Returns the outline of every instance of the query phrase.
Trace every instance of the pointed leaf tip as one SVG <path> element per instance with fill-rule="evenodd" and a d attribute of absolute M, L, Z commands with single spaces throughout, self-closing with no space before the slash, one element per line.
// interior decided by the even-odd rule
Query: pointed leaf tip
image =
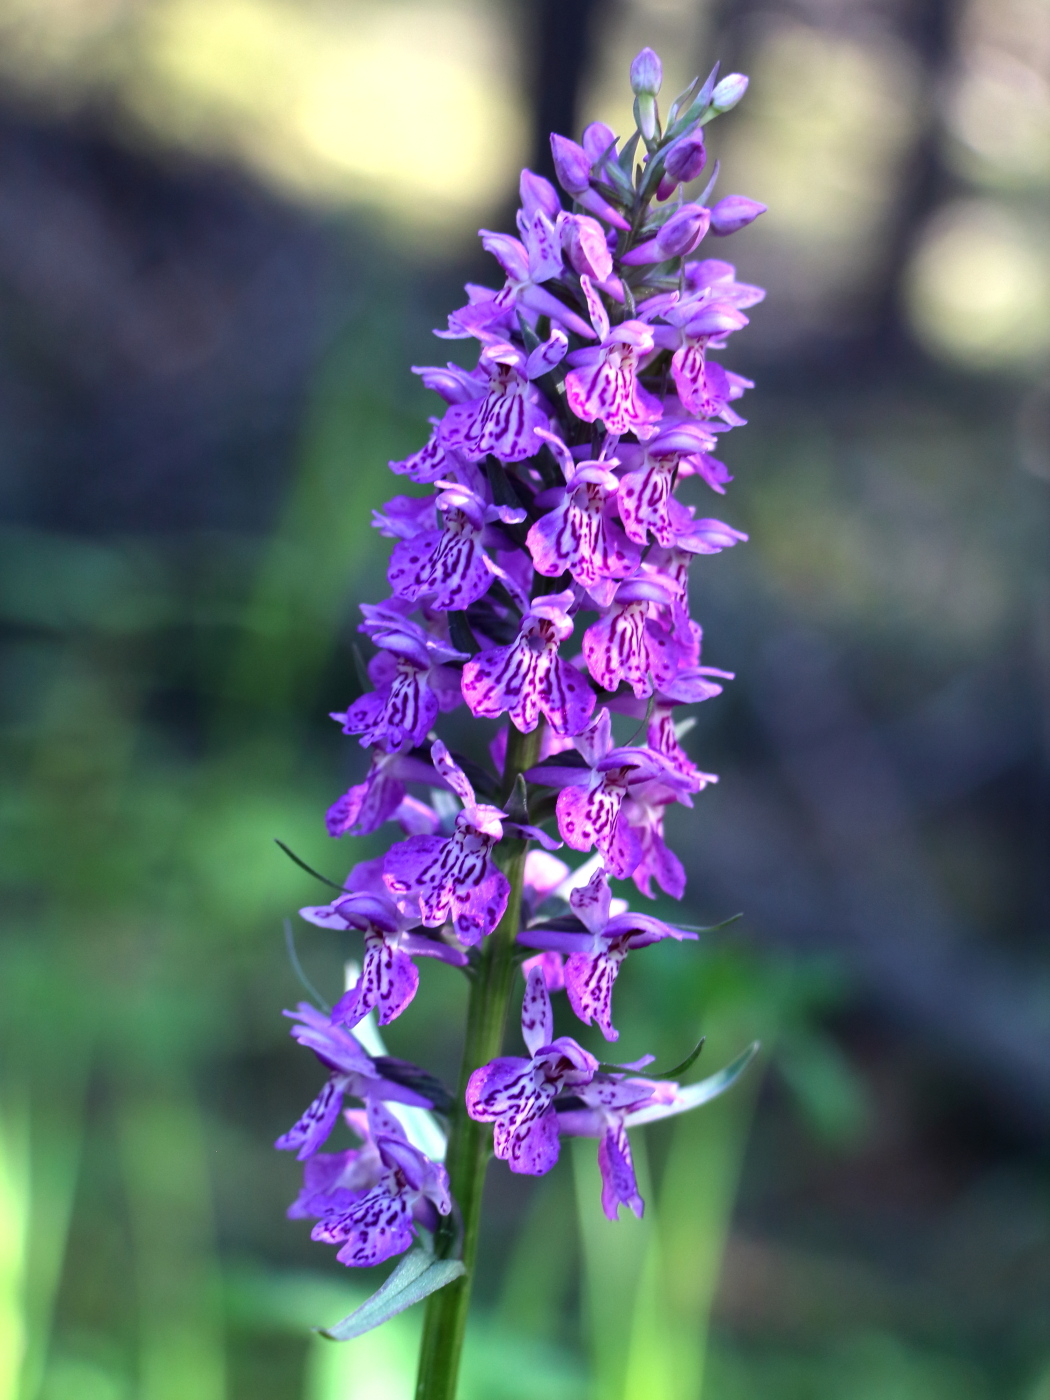
<path fill-rule="evenodd" d="M 416 1246 L 404 1257 L 390 1276 L 371 1298 L 331 1328 L 316 1328 L 320 1335 L 334 1341 L 346 1341 L 365 1334 L 465 1274 L 466 1268 L 460 1259 L 435 1259 L 431 1251 L 423 1246 Z"/>

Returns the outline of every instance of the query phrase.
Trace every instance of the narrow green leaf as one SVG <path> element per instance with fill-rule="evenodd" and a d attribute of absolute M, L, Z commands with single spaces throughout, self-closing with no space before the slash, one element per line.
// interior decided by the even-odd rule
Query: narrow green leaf
<path fill-rule="evenodd" d="M 705 1079 L 678 1092 L 673 1104 L 645 1107 L 628 1116 L 626 1124 L 629 1128 L 689 1111 L 721 1095 L 737 1081 L 760 1049 L 760 1043 L 755 1041 L 726 1067 Z"/>
<path fill-rule="evenodd" d="M 275 844 L 298 866 L 313 877 L 330 887 L 345 893 L 352 893 L 345 886 L 324 876 L 315 870 L 299 857 L 280 839 L 274 838 Z"/>
<path fill-rule="evenodd" d="M 316 1329 L 329 1340 L 344 1341 L 358 1337 L 380 1325 L 463 1275 L 466 1271 L 462 1261 L 453 1259 L 435 1259 L 430 1250 L 421 1245 L 415 1247 L 404 1257 L 390 1276 L 371 1298 L 331 1328 Z"/>

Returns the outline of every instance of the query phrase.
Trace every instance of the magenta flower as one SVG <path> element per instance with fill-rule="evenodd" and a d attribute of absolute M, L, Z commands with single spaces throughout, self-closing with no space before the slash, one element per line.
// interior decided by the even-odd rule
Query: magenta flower
<path fill-rule="evenodd" d="M 478 368 L 486 374 L 486 390 L 480 398 L 453 405 L 447 411 L 438 428 L 439 439 L 446 450 L 458 450 L 470 461 L 481 461 L 490 453 L 505 462 L 517 462 L 533 456 L 538 450 L 536 429 L 549 429 L 550 423 L 539 394 L 530 381 L 548 372 L 564 356 L 568 341 L 563 332 L 555 327 L 549 339 L 529 354 L 507 342 L 495 341 L 483 347 Z"/>
<path fill-rule="evenodd" d="M 523 618 L 518 637 L 511 645 L 483 651 L 464 666 L 461 692 L 473 715 L 495 718 L 506 711 L 520 732 L 534 731 L 542 714 L 560 734 L 576 734 L 585 726 L 594 708 L 595 696 L 584 675 L 558 655 L 559 644 L 572 634 L 573 624 L 567 610 L 574 600 L 571 590 L 534 599 Z"/>
<path fill-rule="evenodd" d="M 621 815 L 622 804 L 632 787 L 658 778 L 682 794 L 680 799 L 688 805 L 692 781 L 676 771 L 659 755 L 646 748 L 613 747 L 609 711 L 603 708 L 585 731 L 575 737 L 575 746 L 588 766 L 546 766 L 534 768 L 526 775 L 529 780 L 561 788 L 556 806 L 559 831 L 565 843 L 575 850 L 588 851 L 596 847 L 617 878 L 627 878 L 642 858 L 640 844 Z"/>
<path fill-rule="evenodd" d="M 359 930 L 364 936 L 364 955 L 361 976 L 334 1006 L 331 1021 L 351 1029 L 375 1009 L 380 1026 L 396 1019 L 415 998 L 420 976 L 412 958 L 420 956 L 433 957 L 455 966 L 465 966 L 466 958 L 462 951 L 438 939 L 411 932 L 419 923 L 418 915 L 402 913 L 383 882 L 379 862 L 368 861 L 352 872 L 347 883 L 352 892 L 341 896 L 325 906 L 307 906 L 298 911 L 304 919 L 320 927 Z"/>
<path fill-rule="evenodd" d="M 672 1107 L 678 1086 L 670 1081 L 657 1081 L 602 1073 L 594 1076 L 591 1082 L 575 1091 L 574 1095 L 584 1106 L 558 1112 L 558 1127 L 562 1134 L 599 1138 L 598 1159 L 602 1182 L 602 1207 L 608 1219 L 617 1221 L 620 1205 L 626 1205 L 640 1219 L 644 1213 L 644 1201 L 639 1193 L 627 1131 L 627 1124 L 631 1116 L 644 1111 Z"/>
<path fill-rule="evenodd" d="M 586 1024 L 597 1023 L 607 1041 L 615 1041 L 619 1034 L 612 1024 L 611 1013 L 612 990 L 621 964 L 629 952 L 669 937 L 678 940 L 696 938 L 696 934 L 683 931 L 650 916 L 628 912 L 624 906 L 614 911 L 614 905 L 623 905 L 623 901 L 613 901 L 605 870 L 599 867 L 587 885 L 573 890 L 569 897 L 570 909 L 584 927 L 583 931 L 550 927 L 522 930 L 517 941 L 524 946 L 568 955 L 563 977 L 570 1004 L 577 1017 Z"/>
<path fill-rule="evenodd" d="M 587 422 L 602 421 L 608 432 L 618 436 L 633 431 L 641 440 L 652 435 L 663 411 L 660 401 L 637 382 L 638 365 L 654 348 L 653 331 L 642 320 L 631 319 L 611 328 L 607 312 L 589 277 L 585 274 L 580 279 L 592 321 L 601 345 L 575 351 L 568 358 L 573 367 L 564 380 L 567 399 L 573 414 Z"/>
<path fill-rule="evenodd" d="M 612 470 L 617 464 L 617 459 L 574 461 L 569 450 L 557 435 L 541 432 L 560 464 L 565 478 L 565 488 L 555 487 L 538 495 L 535 504 L 540 508 L 555 506 L 531 527 L 526 541 L 536 571 L 553 578 L 567 572 L 603 607 L 610 601 L 617 583 L 634 572 L 640 560 L 640 550 L 627 539 L 611 513 L 620 486 Z"/>
<path fill-rule="evenodd" d="M 321 1092 L 294 1126 L 275 1142 L 276 1149 L 297 1152 L 300 1161 L 315 1153 L 328 1137 L 341 1109 L 344 1096 L 348 1094 L 370 1103 L 374 1100 L 394 1100 L 425 1108 L 430 1107 L 430 1101 L 409 1088 L 385 1079 L 351 1033 L 340 1026 L 332 1024 L 328 1016 L 304 1002 L 293 1012 L 282 1013 L 297 1022 L 290 1033 L 297 1042 L 312 1050 L 320 1061 L 330 1069 L 330 1076 Z"/>
<path fill-rule="evenodd" d="M 531 1057 L 499 1057 L 471 1073 L 466 1092 L 466 1107 L 472 1119 L 494 1124 L 494 1153 L 518 1174 L 543 1175 L 552 1168 L 560 1152 L 554 1100 L 563 1091 L 575 1092 L 593 1078 L 599 1062 L 569 1037 L 553 1038 L 553 1012 L 541 971 L 533 969 L 528 976 L 522 1009 L 522 1035 Z"/>
<path fill-rule="evenodd" d="M 406 796 L 406 782 L 439 782 L 431 764 L 403 752 L 387 753 L 381 748 L 375 748 L 369 770 L 362 782 L 353 786 L 328 809 L 325 820 L 328 833 L 333 837 L 368 834 L 396 815 Z"/>
<path fill-rule="evenodd" d="M 373 1141 L 366 1110 L 343 1109 L 342 1117 L 361 1142 L 362 1146 L 335 1153 L 316 1153 L 304 1161 L 302 1186 L 296 1199 L 287 1209 L 289 1219 L 320 1218 L 345 1210 L 364 1195 L 377 1181 L 383 1170 L 380 1157 Z"/>
<path fill-rule="evenodd" d="M 492 530 L 493 522 L 519 523 L 526 517 L 524 509 L 488 504 L 468 487 L 440 482 L 446 486 L 433 503 L 443 518 L 443 529 L 424 529 L 406 538 L 394 548 L 387 577 L 396 594 L 413 602 L 426 598 L 430 607 L 439 610 L 464 609 L 488 591 L 494 577 L 507 578 L 506 572 L 483 549 L 487 534 L 492 547 L 507 547 L 511 541 Z"/>
<path fill-rule="evenodd" d="M 600 619 L 585 631 L 583 642 L 583 651 L 591 676 L 606 690 L 615 692 L 621 681 L 627 681 L 637 697 L 652 694 L 654 678 L 658 686 L 680 671 L 697 663 L 699 656 L 699 640 L 690 629 L 692 625 L 680 626 L 671 611 L 681 596 L 679 587 L 666 577 L 652 573 L 629 580 L 618 587 L 611 604 Z"/>
<path fill-rule="evenodd" d="M 333 713 L 331 717 L 342 723 L 344 733 L 360 735 L 361 746 L 377 745 L 389 753 L 400 753 L 420 745 L 432 727 L 439 710 L 450 710 L 461 702 L 459 675 L 444 664 L 449 661 L 465 659 L 465 655 L 417 624 L 399 615 L 396 606 L 384 605 L 373 609 L 363 604 L 366 620 L 359 629 L 370 634 L 379 651 L 366 668 L 376 690 L 360 697 L 343 713 Z"/>
<path fill-rule="evenodd" d="M 492 850 L 502 836 L 506 814 L 492 805 L 477 803 L 472 785 L 452 759 L 445 745 L 438 739 L 430 749 L 436 769 L 464 804 L 450 836 L 416 835 L 391 847 L 384 861 L 383 879 L 400 906 L 428 927 L 440 927 L 451 916 L 454 930 L 462 943 L 470 947 L 493 930 L 505 911 L 510 886 L 506 878 L 492 861 Z"/>
<path fill-rule="evenodd" d="M 322 1243 L 342 1245 L 336 1257 L 339 1262 L 352 1267 L 370 1267 L 407 1250 L 411 1245 L 413 1224 L 418 1222 L 433 1230 L 438 1218 L 451 1212 L 448 1177 L 443 1165 L 432 1160 L 409 1142 L 398 1122 L 380 1107 L 370 1103 L 368 1113 L 370 1135 L 382 1169 L 377 1182 L 344 1210 L 327 1213 L 312 1230 L 311 1238 Z"/>
<path fill-rule="evenodd" d="M 703 238 L 745 227 L 765 207 L 742 197 L 688 200 L 683 188 L 706 168 L 705 125 L 744 95 L 743 75 L 694 83 L 660 113 L 661 61 L 647 48 L 631 64 L 635 127 L 623 143 L 605 123 L 591 122 L 579 142 L 553 135 L 554 170 L 572 206 L 544 177 L 522 170 L 514 232 L 479 231 L 503 273 L 499 288 L 472 285 L 438 337 L 477 343 L 477 362 L 412 367 L 443 405 L 425 444 L 390 468 L 429 492 L 395 496 L 373 514 L 373 527 L 393 544 L 387 574 L 393 596 L 364 608 L 360 630 L 373 641 L 368 690 L 336 718 L 371 751 L 368 772 L 328 809 L 330 834 L 368 835 L 392 819 L 403 833 L 384 854 L 357 863 L 329 903 L 300 910 L 309 923 L 362 935 L 362 971 L 328 1015 L 300 1005 L 292 1035 L 321 1059 L 329 1082 L 278 1146 L 305 1161 L 302 1186 L 289 1214 L 316 1219 L 314 1238 L 337 1246 L 341 1263 L 370 1266 L 413 1248 L 372 1298 L 328 1333 L 345 1340 L 458 1279 L 429 1312 L 420 1393 L 455 1390 L 453 1355 L 468 1301 L 484 1166 L 475 1122 L 492 1124 L 495 1153 L 516 1173 L 543 1174 L 555 1163 L 564 1133 L 596 1137 L 605 1214 L 643 1211 L 627 1133 L 633 1126 L 698 1106 L 730 1085 L 754 1051 L 688 1089 L 641 1076 L 653 1057 L 604 1069 L 574 1038 L 554 1036 L 550 991 L 563 989 L 576 1016 L 614 1042 L 613 991 L 624 958 L 654 942 L 695 936 L 612 897 L 612 878 L 631 879 L 641 894 L 682 896 L 687 874 L 665 839 L 666 810 L 717 781 L 686 752 L 687 707 L 719 694 L 730 673 L 701 664 L 702 629 L 690 614 L 690 570 L 696 559 L 744 542 L 743 532 L 678 500 L 680 482 L 695 475 L 721 495 L 732 476 L 717 454 L 721 435 L 743 425 L 739 401 L 752 384 L 720 361 L 763 291 L 738 280 L 732 264 L 697 256 Z M 460 1108 L 426 1071 L 385 1056 L 370 1017 L 386 1026 L 404 1013 L 418 993 L 420 956 L 462 968 L 471 982 L 464 1051 L 467 1086 Z M 521 955 L 526 982 L 521 1021 L 527 1053 L 488 1060 L 507 1009 L 512 961 Z M 433 726 L 464 700 L 472 716 L 456 730 L 467 756 L 451 755 Z M 454 1206 L 444 1168 L 445 1134 L 426 1113 L 430 1105 L 448 1117 L 448 1154 L 463 1213 L 439 1229 Z M 320 1152 L 341 1110 L 361 1145 Z M 574 870 L 549 853 L 563 844 L 541 828 L 556 821 L 563 843 L 592 857 Z M 610 710 L 632 717 L 630 741 L 614 743 Z M 342 1110 L 348 1094 L 366 1107 Z"/>

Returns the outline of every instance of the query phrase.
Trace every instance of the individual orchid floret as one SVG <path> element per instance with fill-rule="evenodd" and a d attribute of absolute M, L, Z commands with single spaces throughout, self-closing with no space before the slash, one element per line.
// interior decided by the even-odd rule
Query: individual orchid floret
<path fill-rule="evenodd" d="M 590 186 L 592 161 L 585 149 L 567 138 L 553 133 L 550 138 L 553 161 L 557 178 L 562 187 L 580 206 L 619 229 L 626 231 L 631 227 L 626 219 Z"/>
<path fill-rule="evenodd" d="M 565 987 L 572 1010 L 584 1024 L 597 1023 L 607 1041 L 615 1041 L 619 1034 L 613 1025 L 611 1007 L 613 987 L 621 965 L 628 952 L 668 938 L 695 939 L 698 935 L 677 928 L 651 916 L 615 910 L 606 870 L 598 868 L 586 886 L 575 889 L 569 895 L 570 909 L 583 926 L 583 931 L 550 927 L 519 932 L 518 942 L 524 946 L 569 955 L 564 970 Z"/>
<path fill-rule="evenodd" d="M 667 624 L 666 618 L 681 597 L 681 590 L 675 582 L 657 574 L 649 574 L 620 584 L 606 614 L 584 632 L 583 649 L 590 675 L 601 686 L 612 693 L 625 680 L 637 697 L 652 694 L 655 678 L 657 685 L 698 661 L 698 641 L 687 626 Z"/>
<path fill-rule="evenodd" d="M 330 1017 L 304 1001 L 292 1012 L 282 1013 L 297 1022 L 290 1031 L 294 1039 L 311 1050 L 330 1071 L 330 1076 L 321 1092 L 294 1126 L 276 1141 L 275 1146 L 280 1150 L 297 1152 L 299 1160 L 304 1160 L 318 1150 L 328 1137 L 341 1109 L 344 1096 L 348 1094 L 370 1103 L 376 1100 L 393 1100 L 424 1108 L 431 1107 L 430 1100 L 410 1088 L 386 1079 L 350 1032 L 330 1022 Z"/>
<path fill-rule="evenodd" d="M 664 169 L 657 191 L 657 199 L 661 201 L 667 200 L 678 186 L 689 182 L 701 174 L 706 164 L 706 149 L 702 131 L 698 130 L 681 138 L 672 145 L 665 156 Z"/>
<path fill-rule="evenodd" d="M 640 855 L 631 872 L 631 877 L 639 891 L 647 898 L 655 898 L 650 883 L 654 878 L 660 888 L 673 898 L 682 899 L 686 885 L 685 870 L 676 854 L 667 846 L 664 836 L 664 818 L 667 807 L 677 801 L 683 801 L 681 788 L 660 779 L 632 786 L 621 807 L 620 820 L 634 850 Z M 689 764 L 688 775 L 680 773 L 690 784 L 690 790 L 694 791 L 718 780 L 716 775 L 703 773 Z"/>
<path fill-rule="evenodd" d="M 401 753 L 420 745 L 433 725 L 439 711 L 453 709 L 461 700 L 458 674 L 445 665 L 448 661 L 465 659 L 465 655 L 390 608 L 363 606 L 367 618 L 360 630 L 369 632 L 380 652 L 368 663 L 368 675 L 377 689 L 362 696 L 344 712 L 331 715 L 342 724 L 345 733 L 359 735 L 362 746 L 377 745 L 388 753 Z"/>
<path fill-rule="evenodd" d="M 569 405 L 575 415 L 587 422 L 602 421 L 607 431 L 615 435 L 631 432 L 643 439 L 652 435 L 663 411 L 660 401 L 637 382 L 638 363 L 654 348 L 653 331 L 642 320 L 629 319 L 612 328 L 605 308 L 589 277 L 585 273 L 580 279 L 592 321 L 601 343 L 572 353 L 568 359 L 574 367 L 565 377 L 565 390 Z"/>
<path fill-rule="evenodd" d="M 376 1183 L 343 1212 L 334 1212 L 323 1217 L 310 1234 L 318 1242 L 341 1245 L 336 1259 L 347 1266 L 370 1267 L 405 1251 L 412 1245 L 414 1222 L 433 1230 L 439 1216 L 449 1215 L 452 1207 L 447 1173 L 442 1163 L 434 1162 L 408 1141 L 400 1124 L 378 1104 L 369 1103 L 369 1131 L 383 1171 Z"/>
<path fill-rule="evenodd" d="M 467 662 L 462 675 L 462 695 L 474 716 L 494 718 L 506 712 L 520 732 L 533 732 L 542 714 L 559 734 L 576 734 L 585 726 L 596 704 L 593 690 L 581 672 L 559 656 L 559 644 L 571 635 L 574 626 L 568 611 L 575 598 L 571 589 L 561 593 L 544 595 L 534 599 L 522 620 L 518 637 L 511 645 L 485 650 Z"/>
<path fill-rule="evenodd" d="M 530 376 L 540 377 L 564 356 L 568 342 L 563 332 L 555 327 L 547 341 L 529 356 L 509 342 L 498 341 L 485 345 L 481 353 L 479 367 L 487 376 L 487 390 L 481 398 L 450 406 L 441 422 L 438 433 L 444 448 L 461 452 L 469 461 L 481 461 L 490 453 L 505 462 L 521 461 L 535 454 L 539 446 L 535 435 L 537 429 L 549 429 L 549 418 L 541 405 L 539 393 L 530 382 Z"/>
<path fill-rule="evenodd" d="M 437 524 L 434 499 L 430 497 L 417 497 L 395 496 L 380 509 L 373 509 L 373 527 L 386 538 L 405 540 L 435 528 Z"/>
<path fill-rule="evenodd" d="M 523 209 L 519 211 L 518 224 L 522 241 L 506 234 L 480 229 L 483 247 L 496 258 L 507 278 L 506 286 L 497 296 L 496 305 L 508 304 L 531 312 L 533 321 L 538 315 L 546 315 L 556 324 L 586 339 L 594 337 L 590 326 L 541 284 L 563 275 L 561 239 L 557 226 L 560 203 L 551 185 L 543 180 L 553 199 L 555 214 L 549 214 L 550 200 L 541 201 L 536 197 L 538 184 L 543 178 L 526 171 L 522 178 Z M 532 179 L 526 191 L 524 177 L 527 173 Z"/>
<path fill-rule="evenodd" d="M 387 753 L 381 748 L 375 748 L 369 770 L 362 782 L 353 786 L 327 810 L 325 821 L 328 832 L 333 838 L 349 835 L 368 835 L 396 814 L 406 796 L 406 782 L 437 782 L 432 765 L 407 753 Z"/>
<path fill-rule="evenodd" d="M 573 1098 L 584 1106 L 558 1112 L 558 1128 L 563 1135 L 598 1137 L 598 1159 L 602 1182 L 602 1208 L 608 1219 L 617 1221 L 620 1206 L 625 1205 L 640 1219 L 644 1213 L 644 1203 L 638 1188 L 627 1131 L 627 1123 L 632 1115 L 648 1108 L 673 1104 L 678 1086 L 670 1081 L 656 1081 L 616 1074 L 599 1073 L 585 1086 L 575 1091 Z"/>
<path fill-rule="evenodd" d="M 463 486 L 448 483 L 434 503 L 443 520 L 443 528 L 423 531 L 404 540 L 394 549 L 388 571 L 388 579 L 396 594 L 412 601 L 427 599 L 430 607 L 439 610 L 464 609 L 488 591 L 494 577 L 506 578 L 505 572 L 484 550 L 486 528 L 496 522 L 507 524 L 520 523 L 525 517 L 525 509 L 486 504 L 476 493 Z M 500 543 L 490 530 L 493 545 Z"/>
<path fill-rule="evenodd" d="M 613 260 L 604 232 L 598 222 L 590 216 L 563 213 L 559 219 L 559 227 L 563 248 L 571 266 L 578 274 L 589 276 L 593 282 L 604 284 L 613 274 Z"/>
<path fill-rule="evenodd" d="M 556 1107 L 561 1135 L 599 1138 L 598 1155 L 602 1178 L 602 1206 L 609 1220 L 617 1219 L 619 1205 L 627 1205 L 640 1218 L 644 1209 L 635 1177 L 626 1130 L 691 1111 L 721 1095 L 734 1084 L 758 1051 L 758 1044 L 752 1044 L 728 1066 L 699 1082 L 683 1088 L 673 1081 L 647 1079 L 627 1074 L 598 1072 L 588 1084 L 577 1089 Z M 653 1059 L 649 1056 L 622 1068 L 626 1070 L 644 1069 Z"/>
<path fill-rule="evenodd" d="M 535 968 L 528 976 L 522 1010 L 522 1034 L 530 1057 L 500 1057 L 474 1071 L 468 1082 L 465 1099 L 469 1115 L 477 1121 L 494 1123 L 494 1155 L 506 1162 L 512 1172 L 542 1176 L 554 1166 L 559 1153 L 559 1138 L 554 1102 L 560 1092 L 574 1093 L 593 1079 L 599 1062 L 570 1037 L 553 1038 L 553 1015 L 549 996 L 541 972 Z"/>
<path fill-rule="evenodd" d="M 536 571 L 546 576 L 556 578 L 567 571 L 602 607 L 610 602 L 617 582 L 633 574 L 640 561 L 640 549 L 629 541 L 611 514 L 620 485 L 612 469 L 618 464 L 616 459 L 586 460 L 576 464 L 567 446 L 553 433 L 541 433 L 559 462 L 565 478 L 565 488 L 552 488 L 536 497 L 537 508 L 554 507 L 530 528 L 526 541 Z"/>
<path fill-rule="evenodd" d="M 723 198 L 711 210 L 710 228 L 714 236 L 727 236 L 747 226 L 767 210 L 767 206 L 743 196 L 731 195 Z"/>
<path fill-rule="evenodd" d="M 620 817 L 622 804 L 633 786 L 657 778 L 677 789 L 683 802 L 690 804 L 691 780 L 676 772 L 661 756 L 641 747 L 613 747 L 609 710 L 603 708 L 584 732 L 576 736 L 574 746 L 585 761 L 583 765 L 546 765 L 529 770 L 527 780 L 561 788 L 556 805 L 559 832 L 568 846 L 584 852 L 596 847 L 614 875 L 627 879 L 643 855 L 640 846 Z"/>
<path fill-rule="evenodd" d="M 325 928 L 358 930 L 364 935 L 364 955 L 361 975 L 333 1008 L 332 1021 L 351 1029 L 375 1009 L 380 1026 L 396 1019 L 415 998 L 420 976 L 412 958 L 420 956 L 434 957 L 456 967 L 466 965 L 465 954 L 441 940 L 411 932 L 419 923 L 418 914 L 403 914 L 383 884 L 381 874 L 376 870 L 372 888 L 345 894 L 325 906 L 309 906 L 298 911 L 306 921 Z"/>
<path fill-rule="evenodd" d="M 659 263 L 687 255 L 697 247 L 707 232 L 712 220 L 711 210 L 696 204 L 685 204 L 665 222 L 654 237 L 631 249 L 619 259 L 624 266 L 637 266 Z"/>
<path fill-rule="evenodd" d="M 316 1153 L 304 1161 L 302 1186 L 296 1199 L 289 1207 L 286 1213 L 289 1219 L 322 1218 L 346 1210 L 358 1200 L 376 1183 L 383 1171 L 382 1162 L 371 1136 L 367 1110 L 346 1108 L 341 1116 L 361 1142 L 361 1146 L 336 1153 Z"/>
<path fill-rule="evenodd" d="M 441 927 L 451 915 L 454 931 L 464 945 L 471 946 L 493 930 L 505 911 L 510 889 L 509 882 L 493 862 L 492 851 L 502 837 L 506 814 L 492 805 L 478 803 L 472 785 L 450 755 L 445 745 L 439 739 L 430 748 L 436 770 L 464 804 L 451 836 L 415 835 L 391 848 L 384 860 L 384 882 L 400 906 L 429 928 Z"/>

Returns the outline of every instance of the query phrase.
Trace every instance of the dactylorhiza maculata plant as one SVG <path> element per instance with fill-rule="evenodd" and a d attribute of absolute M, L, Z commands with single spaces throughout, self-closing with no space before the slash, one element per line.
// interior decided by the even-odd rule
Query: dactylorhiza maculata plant
<path fill-rule="evenodd" d="M 522 171 L 517 236 L 483 230 L 480 238 L 506 278 L 499 290 L 474 285 L 439 337 L 479 343 L 478 365 L 415 368 L 446 405 L 425 446 L 390 469 L 430 493 L 396 496 L 374 514 L 376 529 L 395 542 L 388 570 L 391 597 L 362 607 L 371 689 L 334 718 L 372 754 L 368 774 L 327 812 L 330 835 L 367 834 L 392 821 L 405 833 L 382 857 L 357 864 L 331 904 L 300 911 L 313 924 L 362 934 L 362 969 L 329 1015 L 304 1002 L 292 1013 L 294 1038 L 315 1053 L 329 1075 L 317 1099 L 276 1145 L 304 1161 L 303 1187 L 289 1214 L 316 1220 L 311 1234 L 354 1268 L 405 1256 L 375 1297 L 328 1334 L 351 1338 L 429 1294 L 417 1395 L 423 1400 L 453 1397 L 477 1245 L 483 1177 L 491 1152 L 514 1172 L 540 1176 L 554 1167 L 564 1135 L 596 1138 L 605 1214 L 644 1211 L 632 1164 L 629 1128 L 694 1108 L 729 1086 L 752 1053 L 692 1087 L 644 1073 L 654 1057 L 606 1066 L 570 1036 L 554 1036 L 551 995 L 564 991 L 574 1015 L 614 1042 L 613 986 L 626 956 L 662 939 L 694 939 L 698 933 L 631 910 L 611 882 L 631 880 L 643 896 L 684 894 L 685 871 L 664 840 L 664 811 L 713 783 L 680 746 L 682 709 L 718 695 L 729 673 L 701 664 L 701 627 L 689 616 L 689 565 L 746 539 L 739 530 L 676 499 L 677 485 L 692 478 L 721 496 L 731 476 L 714 454 L 719 435 L 743 422 L 732 405 L 753 385 L 714 358 L 764 295 L 701 245 L 747 226 L 765 207 L 742 196 L 686 199 L 683 187 L 705 171 L 704 124 L 739 102 L 748 82 L 741 74 L 690 86 L 659 121 L 660 59 L 646 48 L 631 65 L 637 129 L 623 145 L 604 123 L 590 124 L 580 143 L 552 135 L 555 173 L 571 208 L 547 179 Z M 376 1030 L 406 1012 L 418 989 L 420 956 L 459 966 L 471 982 L 461 1082 L 452 1096 L 421 1068 L 387 1057 Z M 505 721 L 491 744 L 491 772 L 451 752 L 433 730 L 438 717 L 464 704 L 474 717 Z M 518 967 L 523 971 L 522 1056 L 501 1054 Z M 361 1144 L 335 1153 L 320 1151 L 341 1117 Z M 613 712 L 639 722 L 627 744 L 613 739 Z M 550 853 L 561 845 L 592 856 L 574 871 Z"/>

